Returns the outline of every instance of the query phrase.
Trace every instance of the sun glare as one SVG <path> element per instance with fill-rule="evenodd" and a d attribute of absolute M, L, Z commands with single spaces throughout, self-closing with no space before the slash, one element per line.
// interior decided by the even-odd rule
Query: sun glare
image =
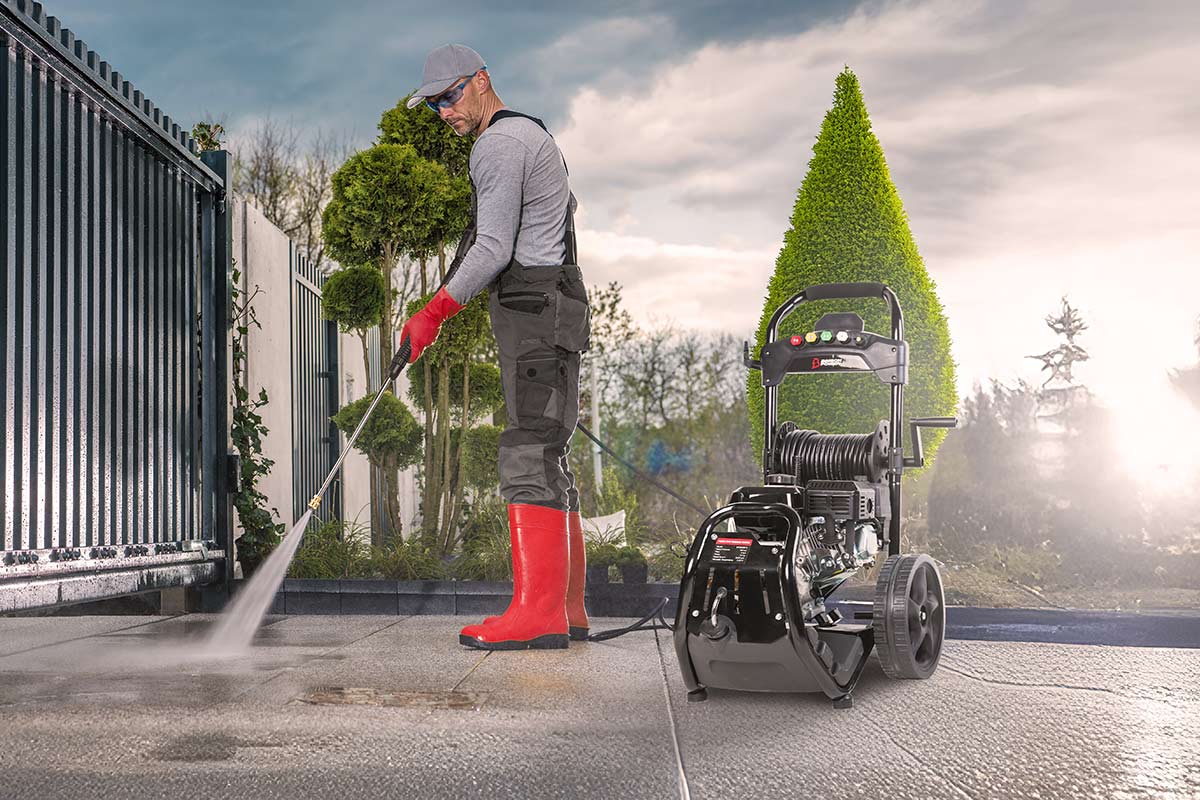
<path fill-rule="evenodd" d="M 1132 382 L 1122 394 L 1106 399 L 1114 414 L 1114 434 L 1120 457 L 1130 475 L 1144 491 L 1169 490 L 1184 481 L 1190 482 L 1200 476 L 1200 411 L 1164 379 L 1160 385 L 1151 386 Z"/>

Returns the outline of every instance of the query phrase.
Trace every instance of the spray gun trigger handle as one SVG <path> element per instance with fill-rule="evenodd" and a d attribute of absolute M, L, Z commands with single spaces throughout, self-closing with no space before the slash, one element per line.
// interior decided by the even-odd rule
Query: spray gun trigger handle
<path fill-rule="evenodd" d="M 389 365 L 388 372 L 391 380 L 397 379 L 404 368 L 408 364 L 411 353 L 411 339 L 407 336 L 400 345 L 393 357 L 391 364 Z"/>

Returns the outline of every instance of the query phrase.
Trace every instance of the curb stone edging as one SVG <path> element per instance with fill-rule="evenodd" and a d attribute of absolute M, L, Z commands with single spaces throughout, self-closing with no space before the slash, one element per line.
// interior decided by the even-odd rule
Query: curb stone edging
<path fill-rule="evenodd" d="M 952 606 L 948 607 L 946 638 L 957 640 L 1036 642 L 1068 644 L 1200 649 L 1200 612 L 1145 614 L 1114 611 L 995 608 Z M 447 615 L 478 616 L 503 613 L 511 599 L 512 585 L 506 582 L 285 579 L 268 613 L 279 615 Z M 588 614 L 597 617 L 642 617 L 651 612 L 664 597 L 669 601 L 663 612 L 668 621 L 674 619 L 679 587 L 677 583 L 611 584 L 588 585 L 585 594 Z M 872 605 L 863 591 L 849 590 L 829 602 L 842 610 L 844 617 L 870 613 Z M 234 583 L 234 594 L 244 581 Z"/>
<path fill-rule="evenodd" d="M 512 598 L 512 584 L 507 582 L 444 581 L 338 580 L 294 579 L 288 578 L 277 593 L 269 612 L 273 614 L 354 615 L 358 614 L 427 615 L 454 615 L 475 616 L 503 613 Z M 589 614 L 597 616 L 640 617 L 651 612 L 664 597 L 670 599 L 664 613 L 669 617 L 674 616 L 679 587 L 678 583 L 657 583 L 635 584 L 611 583 L 587 586 L 585 596 Z M 234 593 L 238 590 L 239 581 L 234 584 Z"/>

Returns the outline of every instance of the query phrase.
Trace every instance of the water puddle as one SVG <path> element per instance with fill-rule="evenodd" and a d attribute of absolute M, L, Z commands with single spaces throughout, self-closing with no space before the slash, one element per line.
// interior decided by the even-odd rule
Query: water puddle
<path fill-rule="evenodd" d="M 466 710 L 479 710 L 488 697 L 487 693 L 446 691 L 388 691 L 370 688 L 338 687 L 318 687 L 295 699 L 301 702 L 316 705 L 360 705 L 404 708 Z"/>

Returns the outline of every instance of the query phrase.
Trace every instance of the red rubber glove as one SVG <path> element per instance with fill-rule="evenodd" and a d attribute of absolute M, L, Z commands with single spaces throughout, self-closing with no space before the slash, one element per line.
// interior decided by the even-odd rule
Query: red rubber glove
<path fill-rule="evenodd" d="M 425 349 L 436 340 L 441 324 L 464 308 L 451 297 L 443 286 L 429 302 L 406 322 L 401 331 L 400 338 L 401 345 L 407 337 L 412 345 L 408 363 L 414 363 Z"/>

